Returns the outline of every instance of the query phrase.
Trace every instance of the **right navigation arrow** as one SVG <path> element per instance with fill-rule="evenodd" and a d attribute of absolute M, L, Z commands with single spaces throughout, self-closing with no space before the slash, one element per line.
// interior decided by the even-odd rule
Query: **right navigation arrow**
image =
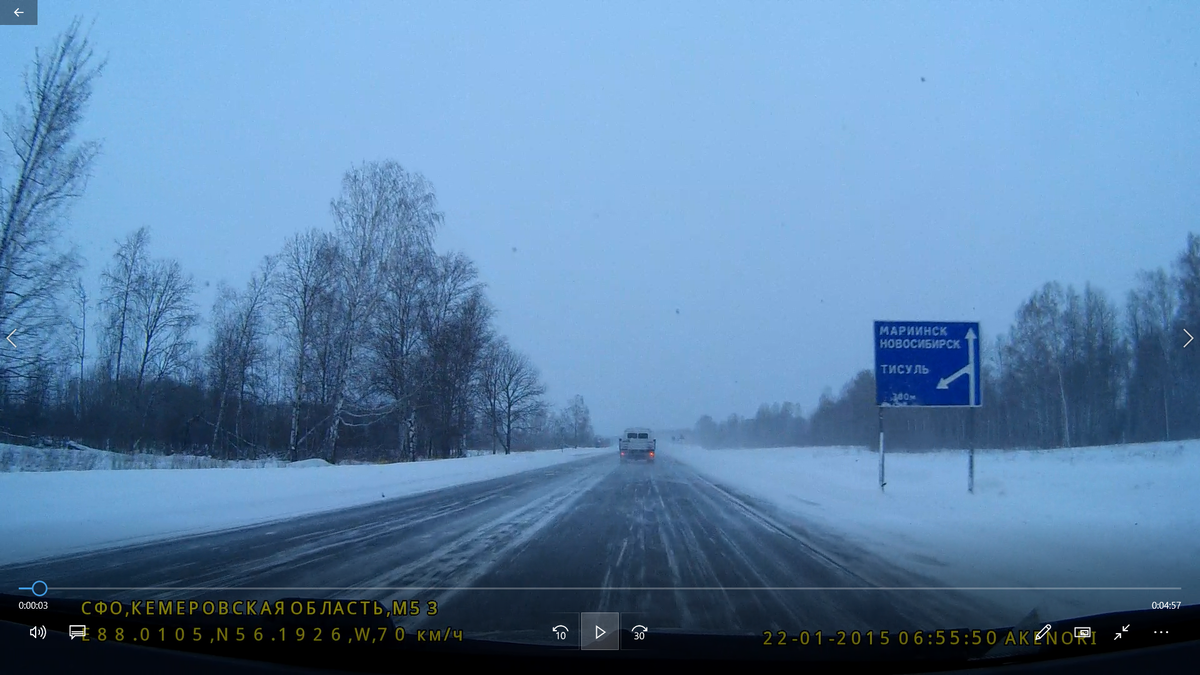
<path fill-rule="evenodd" d="M 1194 338 L 1186 329 L 1183 329 L 1186 335 L 1187 334 L 1189 338 L 1189 340 L 1185 343 L 1184 347 L 1186 348 Z"/>
<path fill-rule="evenodd" d="M 599 639 L 607 633 L 602 628 L 597 625 L 595 628 L 595 639 Z"/>

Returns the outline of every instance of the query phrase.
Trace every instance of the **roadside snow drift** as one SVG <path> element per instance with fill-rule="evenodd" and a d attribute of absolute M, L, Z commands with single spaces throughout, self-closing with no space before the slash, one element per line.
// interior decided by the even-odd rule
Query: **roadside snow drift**
<path fill-rule="evenodd" d="M 1071 599 L 1058 606 L 1063 617 L 1131 608 L 1131 598 L 1146 598 L 1148 592 L 1122 592 L 1116 588 L 1180 588 L 1152 593 L 1156 600 L 1200 602 L 1200 441 L 1037 451 L 976 451 L 974 495 L 967 491 L 967 452 L 887 453 L 884 492 L 878 486 L 878 454 L 861 448 L 805 448 L 708 450 L 675 444 L 661 455 L 682 461 L 710 479 L 767 502 L 875 552 L 900 567 L 921 572 L 943 584 L 964 587 L 1011 587 L 1047 589 L 1027 592 L 988 590 L 989 599 L 1048 607 L 1056 589 L 1095 588 L 1068 592 Z"/>
<path fill-rule="evenodd" d="M 288 462 L 273 458 L 253 460 L 224 460 L 208 457 L 181 454 L 161 455 L 146 453 L 126 453 L 102 450 L 71 443 L 64 448 L 29 447 L 0 443 L 0 472 L 90 471 L 95 470 L 174 469 L 234 468 L 261 468 L 287 466 Z"/>
<path fill-rule="evenodd" d="M 300 462 L 275 468 L 161 469 L 0 473 L 0 565 L 118 545 L 129 544 L 248 525 L 353 506 L 505 476 L 612 452 L 604 449 L 573 449 L 480 456 L 447 460 L 381 465 L 333 466 L 321 460 Z"/>

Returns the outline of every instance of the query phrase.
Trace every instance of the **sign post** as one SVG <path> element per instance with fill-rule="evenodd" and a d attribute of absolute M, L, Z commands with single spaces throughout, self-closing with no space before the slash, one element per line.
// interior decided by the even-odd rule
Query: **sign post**
<path fill-rule="evenodd" d="M 972 495 L 974 491 L 975 449 L 974 448 L 974 408 L 968 409 L 968 442 L 969 446 L 968 469 L 968 490 Z"/>
<path fill-rule="evenodd" d="M 880 489 L 884 488 L 884 437 L 882 411 L 883 407 L 969 407 L 969 425 L 968 490 L 973 493 L 974 483 L 974 468 L 973 409 L 982 406 L 982 390 L 980 374 L 980 326 L 979 322 L 876 321 L 874 325 L 876 402 L 880 413 Z"/>
<path fill-rule="evenodd" d="M 882 492 L 886 484 L 885 479 L 884 446 L 884 432 L 882 407 L 879 408 L 879 483 Z"/>

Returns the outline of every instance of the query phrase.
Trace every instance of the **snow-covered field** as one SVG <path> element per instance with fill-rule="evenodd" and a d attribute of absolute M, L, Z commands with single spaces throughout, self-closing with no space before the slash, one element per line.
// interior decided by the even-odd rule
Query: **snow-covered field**
<path fill-rule="evenodd" d="M 1043 451 L 976 451 L 974 494 L 968 494 L 966 451 L 886 454 L 886 489 L 878 488 L 878 454 L 859 448 L 810 448 L 710 450 L 672 444 L 661 454 L 680 460 L 706 476 L 839 533 L 898 564 L 945 583 L 965 587 L 1104 587 L 1091 593 L 1070 592 L 1057 611 L 1067 616 L 1129 608 L 1130 598 L 1148 595 L 1119 592 L 1112 588 L 1183 587 L 1158 593 L 1157 599 L 1200 603 L 1200 441 L 1192 441 Z M 1055 591 L 1036 591 L 1016 601 L 1046 606 Z M 990 591 L 994 599 L 1015 600 L 1014 591 Z"/>
<path fill-rule="evenodd" d="M 117 471 L 0 472 L 0 565 L 50 556 L 254 524 L 352 506 L 495 478 L 611 452 L 605 449 L 573 449 L 480 456 L 437 461 L 380 465 L 333 466 L 319 459 L 256 469 L 221 468 L 184 470 L 136 469 Z"/>

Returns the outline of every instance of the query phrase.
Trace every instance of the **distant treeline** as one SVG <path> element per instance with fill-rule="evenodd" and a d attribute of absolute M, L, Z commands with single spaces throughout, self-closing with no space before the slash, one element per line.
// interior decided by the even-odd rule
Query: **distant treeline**
<path fill-rule="evenodd" d="M 152 257 L 149 228 L 136 229 L 115 244 L 100 280 L 100 297 L 89 298 L 79 274 L 83 262 L 63 235 L 71 204 L 83 194 L 99 146 L 73 138 L 101 70 L 76 22 L 48 52 L 39 52 L 27 74 L 25 97 L 4 120 L 8 144 L 0 156 L 0 338 L 17 331 L 0 358 L 0 440 L 17 441 L 68 437 L 105 450 L 179 450 L 225 458 L 281 457 L 341 459 L 409 459 L 456 456 L 467 447 L 504 451 L 596 443 L 586 403 L 577 395 L 559 412 L 551 411 L 536 367 L 495 330 L 493 310 L 473 262 L 460 253 L 437 253 L 433 244 L 443 219 L 431 184 L 392 161 L 362 164 L 346 171 L 339 194 L 331 201 L 331 229 L 295 233 L 241 285 L 220 285 L 216 303 L 205 317 L 194 302 L 195 283 L 178 260 Z"/>
<path fill-rule="evenodd" d="M 916 449 L 965 447 L 972 422 L 976 448 L 1050 448 L 1200 438 L 1200 341 L 1188 345 L 1186 330 L 1200 337 L 1200 237 L 1191 234 L 1170 271 L 1162 268 L 1138 274 L 1138 284 L 1121 306 L 1089 283 L 1082 291 L 1053 282 L 1044 285 L 1019 307 L 1011 329 L 983 346 L 983 406 L 975 410 L 973 421 L 966 409 L 890 408 L 883 410 L 887 447 Z M 732 415 L 720 423 L 706 415 L 696 423 L 694 439 L 709 447 L 777 447 L 801 445 L 848 445 L 878 447 L 879 420 L 873 371 L 863 369 L 836 396 L 827 391 L 807 417 L 793 402 L 761 406 L 754 417 Z"/>

